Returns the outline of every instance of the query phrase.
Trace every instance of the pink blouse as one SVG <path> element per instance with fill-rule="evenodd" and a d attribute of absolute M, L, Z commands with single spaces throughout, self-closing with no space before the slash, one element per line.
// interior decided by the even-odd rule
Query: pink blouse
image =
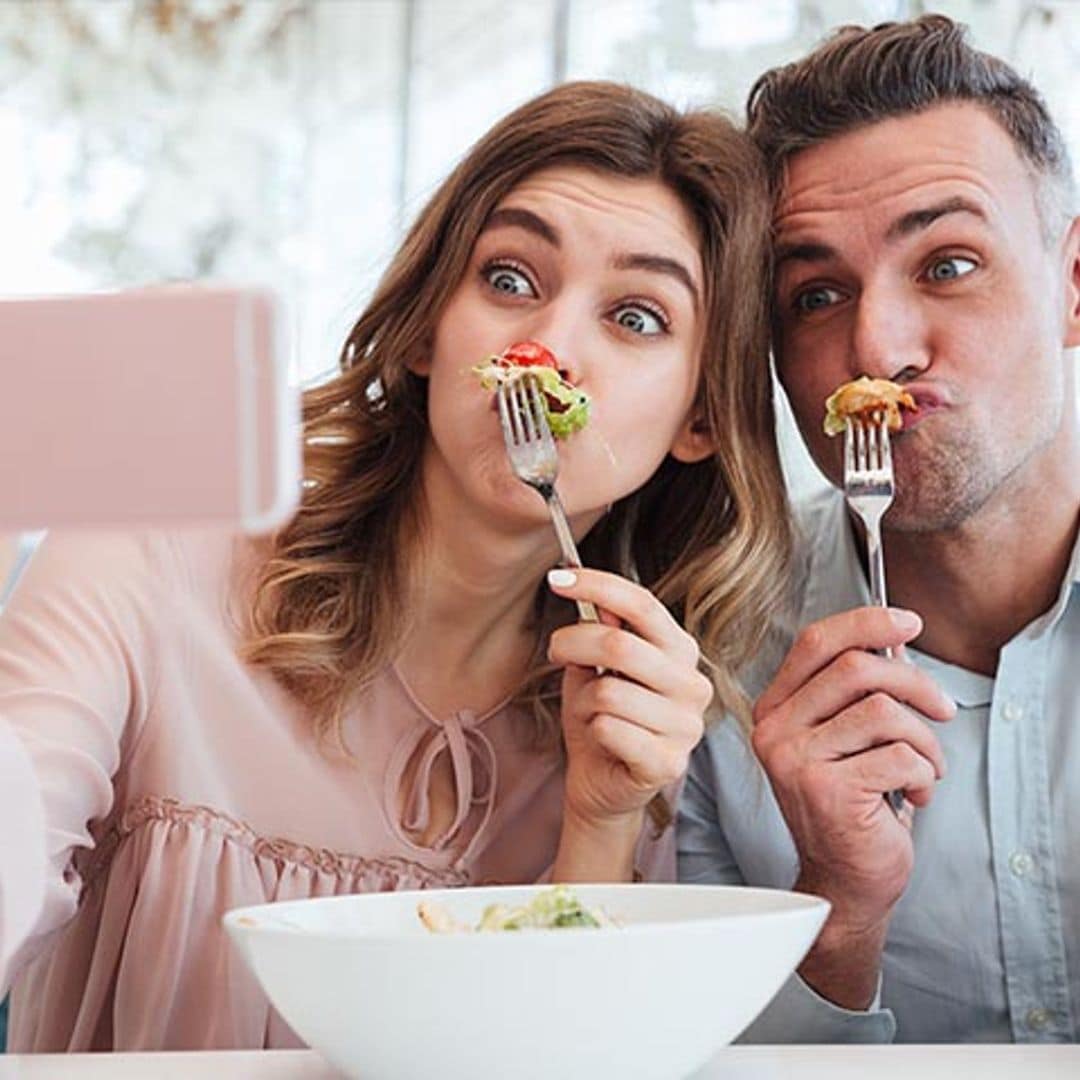
<path fill-rule="evenodd" d="M 0 621 L 0 773 L 14 790 L 38 790 L 45 818 L 8 809 L 0 821 L 0 911 L 33 908 L 32 926 L 0 951 L 0 983 L 14 974 L 8 1048 L 19 1052 L 287 1047 L 300 1043 L 271 1007 L 221 929 L 221 915 L 233 906 L 358 892 L 541 880 L 553 863 L 561 818 L 562 772 L 557 755 L 539 755 L 521 744 L 522 716 L 506 704 L 480 716 L 464 709 L 437 717 L 424 708 L 394 668 L 386 671 L 346 718 L 344 736 L 352 757 L 318 746 L 308 715 L 269 675 L 236 659 L 239 619 L 254 563 L 251 542 L 218 532 L 49 535 Z M 455 820 L 429 847 L 413 842 L 427 823 L 430 772 L 444 754 L 452 765 L 457 801 Z M 674 879 L 674 845 L 670 829 L 658 838 L 646 827 L 637 862 L 648 879 Z M 46 853 L 45 896 L 25 868 L 28 841 Z"/>

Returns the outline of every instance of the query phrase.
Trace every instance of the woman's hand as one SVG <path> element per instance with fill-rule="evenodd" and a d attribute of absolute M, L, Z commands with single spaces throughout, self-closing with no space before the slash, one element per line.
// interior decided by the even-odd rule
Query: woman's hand
<path fill-rule="evenodd" d="M 641 829 L 645 807 L 657 792 L 680 778 L 703 731 L 703 715 L 712 697 L 712 683 L 698 670 L 699 647 L 650 591 L 617 575 L 596 570 L 553 571 L 548 578 L 553 591 L 570 600 L 590 600 L 604 613 L 602 623 L 577 622 L 554 631 L 547 652 L 552 662 L 565 667 L 562 694 L 562 722 L 568 758 L 562 839 L 555 870 L 559 880 L 629 878 L 632 868 L 633 851 Z"/>

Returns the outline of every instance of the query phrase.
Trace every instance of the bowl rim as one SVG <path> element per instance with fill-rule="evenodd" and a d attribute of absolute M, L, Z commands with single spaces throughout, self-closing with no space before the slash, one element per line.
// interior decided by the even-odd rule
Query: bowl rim
<path fill-rule="evenodd" d="M 393 896 L 405 902 L 449 898 L 513 890 L 541 890 L 551 886 L 543 884 L 526 884 L 399 890 L 292 899 L 237 907 L 224 912 L 221 925 L 232 934 L 251 936 L 297 937 L 318 941 L 413 942 L 417 941 L 468 942 L 476 941 L 497 942 L 547 939 L 554 935 L 561 940 L 567 940 L 564 928 L 531 929 L 520 933 L 417 933 L 415 929 L 328 929 L 303 926 L 288 922 L 286 909 L 295 906 L 341 906 L 368 898 Z M 770 910 L 706 914 L 686 918 L 633 922 L 617 927 L 619 939 L 660 934 L 697 934 L 717 923 L 761 918 L 772 922 L 803 918 L 810 912 L 820 912 L 825 919 L 831 906 L 829 901 L 812 894 L 779 888 L 705 883 L 571 883 L 571 889 L 599 888 L 634 893 L 675 890 L 774 897 L 779 894 L 787 898 L 790 905 Z M 580 941 L 597 937 L 608 940 L 610 927 L 576 927 L 571 940 Z"/>

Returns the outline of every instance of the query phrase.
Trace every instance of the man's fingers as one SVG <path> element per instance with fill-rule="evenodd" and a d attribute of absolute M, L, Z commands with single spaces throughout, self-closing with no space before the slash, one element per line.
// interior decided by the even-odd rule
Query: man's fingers
<path fill-rule="evenodd" d="M 924 805 L 932 795 L 936 781 L 935 768 L 931 762 L 907 743 L 898 742 L 875 748 L 850 758 L 843 766 L 851 770 L 863 788 L 883 795 L 889 791 L 902 790 L 913 805 Z"/>
<path fill-rule="evenodd" d="M 851 757 L 879 747 L 904 743 L 932 764 L 935 779 L 942 779 L 946 770 L 945 757 L 939 742 L 931 729 L 914 714 L 885 694 L 872 694 L 815 729 L 808 743 L 808 748 L 813 755 L 834 760 Z"/>
<path fill-rule="evenodd" d="M 755 712 L 769 713 L 840 655 L 851 650 L 872 651 L 898 647 L 915 638 L 921 632 L 922 622 L 916 613 L 900 609 L 865 607 L 839 613 L 812 624 L 799 633 L 774 679 L 759 699 Z"/>
<path fill-rule="evenodd" d="M 778 706 L 776 713 L 792 724 L 802 727 L 811 727 L 877 692 L 885 694 L 899 702 L 903 702 L 933 721 L 947 721 L 955 715 L 955 703 L 943 693 L 931 677 L 912 664 L 899 662 L 854 648 L 842 654 L 811 678 Z"/>

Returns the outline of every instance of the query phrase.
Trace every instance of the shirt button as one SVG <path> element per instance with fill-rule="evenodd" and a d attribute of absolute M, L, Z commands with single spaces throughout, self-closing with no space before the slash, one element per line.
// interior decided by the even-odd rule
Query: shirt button
<path fill-rule="evenodd" d="M 1002 710 L 1002 718 L 1009 723 L 1019 721 L 1023 715 L 1023 707 L 1014 701 L 1009 701 L 1004 706 Z"/>
<path fill-rule="evenodd" d="M 1012 854 L 1009 858 L 1009 865 L 1010 869 L 1015 876 L 1022 878 L 1031 872 L 1034 867 L 1034 860 L 1028 852 L 1018 851 Z"/>
<path fill-rule="evenodd" d="M 1028 1027 L 1035 1031 L 1043 1031 L 1049 1026 L 1051 1018 L 1050 1014 L 1045 1008 L 1033 1008 L 1026 1014 L 1026 1022 Z"/>

